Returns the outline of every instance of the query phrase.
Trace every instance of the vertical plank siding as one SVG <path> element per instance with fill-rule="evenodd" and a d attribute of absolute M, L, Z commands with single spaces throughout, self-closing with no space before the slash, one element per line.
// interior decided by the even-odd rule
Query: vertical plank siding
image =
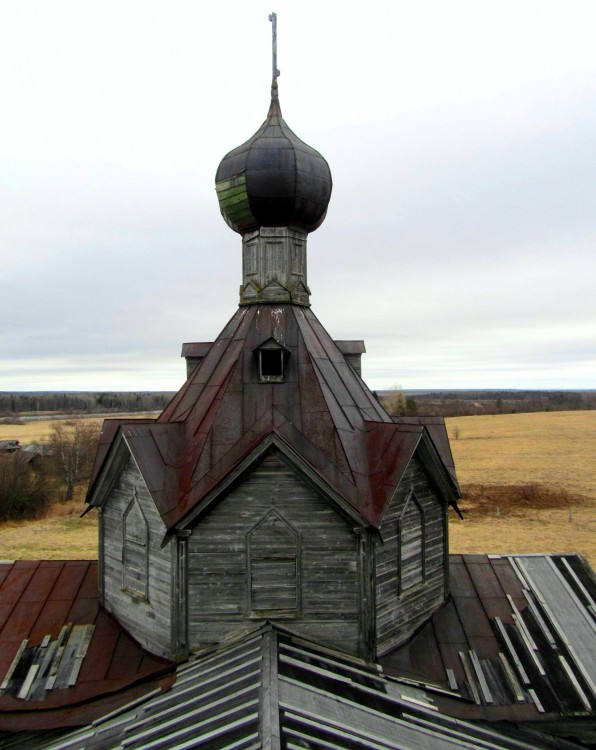
<path fill-rule="evenodd" d="M 414 457 L 407 468 L 399 488 L 388 509 L 380 529 L 382 540 L 377 542 L 375 559 L 376 619 L 377 652 L 381 655 L 402 642 L 425 621 L 444 600 L 447 570 L 445 561 L 446 525 L 446 507 L 434 490 L 419 461 Z"/>
<path fill-rule="evenodd" d="M 191 648 L 221 640 L 227 635 L 260 620 L 280 621 L 305 636 L 357 653 L 360 639 L 358 555 L 358 538 L 347 521 L 294 472 L 276 452 L 270 453 L 196 525 L 188 541 L 188 593 L 189 642 Z"/>
<path fill-rule="evenodd" d="M 172 543 L 160 550 L 160 545 L 165 533 L 165 527 L 146 488 L 143 480 L 134 460 L 130 457 L 120 477 L 110 494 L 100 515 L 103 563 L 104 605 L 144 647 L 157 654 L 171 656 L 171 631 L 172 587 L 171 583 Z M 145 577 L 142 583 L 131 585 L 131 571 L 125 571 L 124 557 L 140 556 L 140 548 L 138 543 L 129 549 L 125 549 L 127 535 L 131 539 L 147 539 Z M 130 510 L 131 501 L 136 497 L 139 509 Z M 138 530 L 132 529 L 132 524 L 137 521 L 141 524 Z M 146 522 L 146 529 L 141 528 Z"/>

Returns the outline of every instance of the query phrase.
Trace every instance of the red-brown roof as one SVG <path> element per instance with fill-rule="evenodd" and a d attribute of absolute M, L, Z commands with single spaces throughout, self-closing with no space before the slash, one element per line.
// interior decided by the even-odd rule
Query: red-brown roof
<path fill-rule="evenodd" d="M 164 678 L 175 666 L 167 660 L 147 653 L 98 603 L 97 561 L 19 561 L 0 563 L 0 683 L 9 682 L 0 693 L 0 730 L 30 728 L 30 717 L 34 712 L 36 729 L 82 724 L 89 721 L 93 714 L 102 715 L 108 708 L 130 700 L 131 693 L 123 694 L 124 690 L 136 686 L 132 695 L 140 694 L 157 686 L 148 682 Z M 33 700 L 16 697 L 30 671 L 30 662 L 41 643 L 54 641 L 72 626 L 91 626 L 88 631 L 92 636 L 72 685 L 43 690 Z M 14 662 L 20 647 L 22 656 L 18 664 Z M 13 666 L 13 680 L 6 680 Z"/>
<path fill-rule="evenodd" d="M 154 423 L 130 423 L 120 425 L 119 435 L 126 440 L 168 529 L 183 521 L 237 466 L 271 435 L 301 458 L 325 486 L 343 498 L 368 523 L 379 526 L 388 503 L 424 432 L 429 436 L 457 494 L 457 486 L 444 425 L 433 422 L 426 427 L 420 420 L 394 422 L 350 365 L 310 309 L 287 304 L 240 307 L 191 376 Z M 259 383 L 254 353 L 262 343 L 273 338 L 289 352 L 283 383 Z M 112 423 L 106 429 L 96 465 L 97 475 L 116 432 Z M 92 484 L 88 498 L 93 502 L 95 488 Z"/>
<path fill-rule="evenodd" d="M 442 687 L 444 692 L 437 697 L 437 705 L 445 714 L 468 720 L 505 721 L 559 721 L 565 717 L 593 721 L 594 713 L 596 666 L 596 630 L 591 606 L 596 596 L 596 581 L 588 565 L 577 555 L 524 555 L 508 556 L 486 555 L 449 555 L 450 596 L 446 603 L 408 643 L 381 657 L 379 661 L 387 674 Z"/>

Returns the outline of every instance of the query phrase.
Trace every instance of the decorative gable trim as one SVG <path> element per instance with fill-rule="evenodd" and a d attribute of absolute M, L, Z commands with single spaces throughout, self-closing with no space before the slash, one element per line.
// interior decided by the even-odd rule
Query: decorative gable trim
<path fill-rule="evenodd" d="M 247 594 L 248 598 L 247 610 L 252 618 L 275 617 L 294 617 L 300 613 L 301 606 L 301 584 L 300 580 L 301 562 L 301 544 L 300 533 L 273 507 L 261 519 L 246 535 L 247 565 L 248 579 Z"/>
<path fill-rule="evenodd" d="M 119 427 L 108 453 L 102 465 L 99 473 L 92 487 L 89 495 L 87 499 L 89 506 L 86 512 L 92 507 L 102 508 L 125 467 L 128 460 L 132 455 L 130 448 L 126 442 L 122 432 L 122 427 Z"/>
<path fill-rule="evenodd" d="M 403 477 L 412 458 L 418 458 L 426 471 L 438 494 L 444 501 L 446 505 L 451 505 L 461 518 L 463 517 L 457 503 L 458 497 L 450 475 L 425 428 L 424 428 L 408 462 L 404 466 L 400 476 L 396 479 L 395 489 L 390 500 L 386 505 L 385 512 L 379 526 L 382 540 L 383 536 L 382 528 L 386 514 L 399 491 Z"/>
<path fill-rule="evenodd" d="M 122 583 L 123 589 L 136 598 L 148 601 L 149 555 L 149 527 L 135 489 L 132 497 L 124 513 L 122 529 Z"/>
<path fill-rule="evenodd" d="M 398 580 L 398 590 L 400 595 L 406 591 L 424 585 L 426 578 L 426 529 L 424 508 L 418 499 L 412 486 L 399 516 L 397 524 Z"/>
<path fill-rule="evenodd" d="M 365 528 L 370 526 L 369 522 L 351 505 L 325 482 L 318 473 L 314 470 L 302 459 L 290 447 L 277 433 L 272 432 L 257 445 L 248 455 L 233 468 L 221 482 L 206 495 L 204 499 L 176 524 L 166 535 L 162 544 L 165 545 L 169 540 L 171 535 L 177 531 L 191 527 L 208 508 L 244 474 L 271 448 L 276 448 L 280 453 L 302 476 L 304 480 L 332 502 L 343 515 L 349 519 L 358 527 Z"/>

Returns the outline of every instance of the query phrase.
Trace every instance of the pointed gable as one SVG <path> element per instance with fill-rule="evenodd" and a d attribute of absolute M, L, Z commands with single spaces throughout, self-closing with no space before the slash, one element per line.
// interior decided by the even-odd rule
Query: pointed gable
<path fill-rule="evenodd" d="M 181 523 L 263 440 L 272 435 L 308 465 L 323 487 L 345 499 L 369 525 L 378 526 L 404 471 L 424 433 L 431 435 L 422 420 L 394 422 L 374 397 L 310 309 L 287 304 L 240 307 L 179 392 L 154 422 L 108 424 L 101 452 L 105 460 L 109 449 L 108 439 L 119 430 L 136 461 L 168 530 Z M 264 383 L 254 351 L 273 342 L 284 355 L 283 377 Z M 431 425 L 437 434 L 428 442 L 447 476 L 453 469 L 440 438 L 445 426 Z M 453 499 L 457 489 L 452 480 Z"/>

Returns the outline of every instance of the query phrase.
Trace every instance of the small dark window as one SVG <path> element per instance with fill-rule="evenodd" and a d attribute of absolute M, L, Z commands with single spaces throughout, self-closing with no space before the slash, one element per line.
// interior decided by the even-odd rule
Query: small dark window
<path fill-rule="evenodd" d="M 289 353 L 280 343 L 273 338 L 269 338 L 253 351 L 258 372 L 259 381 L 262 383 L 279 383 L 284 382 L 285 374 L 285 370 Z"/>
<path fill-rule="evenodd" d="M 264 382 L 282 382 L 284 375 L 284 349 L 259 349 L 260 380 Z"/>

